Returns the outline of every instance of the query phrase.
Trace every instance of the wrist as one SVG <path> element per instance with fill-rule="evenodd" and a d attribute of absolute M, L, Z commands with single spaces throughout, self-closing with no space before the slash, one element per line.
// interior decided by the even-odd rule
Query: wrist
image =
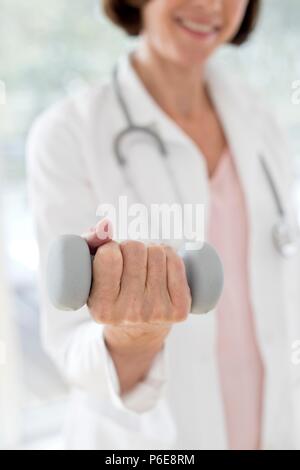
<path fill-rule="evenodd" d="M 104 329 L 104 336 L 107 348 L 112 354 L 130 358 L 133 354 L 136 357 L 150 357 L 156 354 L 162 349 L 165 339 L 169 333 L 171 328 L 169 325 L 165 327 L 160 327 L 149 325 L 138 327 L 140 326 L 115 326 L 107 325 Z"/>

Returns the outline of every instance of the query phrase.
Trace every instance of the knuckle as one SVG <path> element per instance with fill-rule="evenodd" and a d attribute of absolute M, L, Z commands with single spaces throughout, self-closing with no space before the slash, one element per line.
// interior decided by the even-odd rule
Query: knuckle
<path fill-rule="evenodd" d="M 122 321 L 123 324 L 132 325 L 137 325 L 143 323 L 143 321 L 140 315 L 136 312 L 131 311 L 126 313 Z"/>
<path fill-rule="evenodd" d="M 152 307 L 150 315 L 150 321 L 156 323 L 166 323 L 170 322 L 172 315 L 172 310 L 171 306 L 163 304 L 157 303 L 152 306 Z"/>
<path fill-rule="evenodd" d="M 89 300 L 88 305 L 88 307 L 93 318 L 96 322 L 96 323 L 107 324 L 111 323 L 112 316 L 110 311 L 102 302 L 98 304 L 91 300 Z"/>
<path fill-rule="evenodd" d="M 189 310 L 186 305 L 181 305 L 174 309 L 174 313 L 173 317 L 176 322 L 182 322 L 186 320 L 189 312 Z"/>
<path fill-rule="evenodd" d="M 166 246 L 165 249 L 166 255 L 168 259 L 171 263 L 172 269 L 174 269 L 180 274 L 185 274 L 185 266 L 184 261 L 180 255 L 176 252 L 175 248 L 174 248 L 170 246 Z"/>
<path fill-rule="evenodd" d="M 179 255 L 174 251 L 173 251 L 168 255 L 172 261 L 172 265 L 173 265 L 175 269 L 181 272 L 185 272 L 185 267 L 184 262 L 180 255 Z"/>
<path fill-rule="evenodd" d="M 113 265 L 122 262 L 122 255 L 120 250 L 118 246 L 115 242 L 110 242 L 98 248 L 94 261 L 97 263 L 110 263 Z"/>
<path fill-rule="evenodd" d="M 132 298 L 134 299 L 128 299 L 122 309 L 122 314 L 125 321 L 132 323 L 140 323 L 142 320 L 142 303 L 140 299 Z"/>
<path fill-rule="evenodd" d="M 141 242 L 137 241 L 124 241 L 126 242 L 122 242 L 120 246 L 124 259 L 131 264 L 132 267 L 137 266 L 145 265 L 146 263 L 147 251 L 145 244 Z M 137 273 L 137 277 L 139 275 L 138 271 Z"/>
<path fill-rule="evenodd" d="M 155 262 L 164 262 L 166 258 L 166 253 L 164 247 L 160 245 L 149 245 L 148 248 L 148 253 L 151 258 Z"/>
<path fill-rule="evenodd" d="M 146 248 L 143 242 L 132 240 L 128 240 L 121 242 L 121 244 L 120 245 L 123 252 L 131 254 L 137 254 L 139 255 L 144 253 L 146 249 Z"/>
<path fill-rule="evenodd" d="M 177 252 L 176 252 L 175 248 L 169 245 L 163 245 L 165 251 L 168 256 L 177 256 Z"/>
<path fill-rule="evenodd" d="M 130 311 L 132 312 L 128 312 L 124 319 L 124 323 L 129 324 L 140 324 L 143 322 L 142 319 L 138 313 L 134 312 Z"/>

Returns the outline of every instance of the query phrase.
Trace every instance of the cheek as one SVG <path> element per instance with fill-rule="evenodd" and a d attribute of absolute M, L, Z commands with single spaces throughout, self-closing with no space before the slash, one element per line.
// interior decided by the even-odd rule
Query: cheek
<path fill-rule="evenodd" d="M 174 26 L 172 22 L 172 14 L 173 8 L 171 8 L 175 0 L 151 0 L 145 8 L 144 11 L 144 30 L 147 34 L 152 43 L 161 43 L 166 46 L 171 38 L 173 33 Z"/>
<path fill-rule="evenodd" d="M 224 0 L 224 33 L 226 36 L 226 40 L 231 39 L 238 31 L 244 18 L 245 14 L 249 1 L 250 0 Z"/>

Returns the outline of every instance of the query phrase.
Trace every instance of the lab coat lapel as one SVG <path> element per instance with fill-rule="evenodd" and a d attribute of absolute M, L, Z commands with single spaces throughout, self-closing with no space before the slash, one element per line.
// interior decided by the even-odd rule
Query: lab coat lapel
<path fill-rule="evenodd" d="M 226 76 L 213 64 L 209 64 L 207 68 L 207 80 L 211 97 L 220 119 L 234 159 L 243 187 L 245 194 L 249 212 L 253 213 L 253 188 L 255 188 L 255 182 L 259 149 L 259 145 L 253 134 L 251 127 L 251 119 L 250 110 L 245 109 L 244 102 L 239 100 L 237 91 Z"/>
<path fill-rule="evenodd" d="M 130 139 L 126 153 L 132 179 L 140 196 L 140 201 L 148 205 L 156 203 L 171 204 L 177 203 L 182 204 L 203 204 L 207 213 L 208 206 L 208 196 L 207 177 L 205 160 L 191 139 L 169 117 L 157 104 L 145 88 L 131 65 L 130 56 L 126 55 L 119 62 L 119 79 L 129 111 L 134 123 L 140 126 L 146 126 L 154 130 L 166 145 L 168 155 L 165 160 L 159 152 L 154 141 L 145 134 L 138 134 Z"/>
<path fill-rule="evenodd" d="M 243 100 L 243 94 L 234 89 L 234 84 L 227 83 L 225 78 L 215 73 L 210 79 L 211 93 L 225 130 L 244 192 L 248 216 L 249 238 L 249 264 L 248 269 L 250 290 L 258 342 L 260 346 L 263 361 L 266 367 L 264 394 L 264 407 L 262 444 L 265 449 L 269 447 L 269 442 L 278 442 L 278 447 L 283 446 L 291 431 L 288 427 L 290 412 L 288 396 L 289 391 L 288 387 L 289 379 L 286 365 L 289 360 L 287 356 L 288 346 L 287 322 L 284 301 L 284 272 L 286 260 L 282 259 L 274 248 L 271 235 L 273 226 L 278 217 L 274 201 L 262 170 L 260 160 L 261 156 L 268 159 L 268 163 L 271 169 L 274 164 L 270 151 L 264 144 L 262 137 L 264 130 L 260 129 L 255 119 L 259 122 L 259 118 L 249 106 L 249 96 L 246 92 L 247 100 Z"/>

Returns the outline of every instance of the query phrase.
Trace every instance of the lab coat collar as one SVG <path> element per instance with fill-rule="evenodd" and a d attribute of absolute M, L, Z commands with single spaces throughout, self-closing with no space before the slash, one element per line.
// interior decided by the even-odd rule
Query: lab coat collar
<path fill-rule="evenodd" d="M 251 99 L 252 95 L 247 89 L 247 85 L 225 66 L 219 63 L 218 59 L 213 58 L 206 63 L 205 78 L 210 95 L 222 124 L 245 193 L 251 232 L 256 223 L 255 216 L 255 198 L 253 198 L 253 189 L 256 184 L 257 164 L 261 150 L 261 141 L 254 121 L 256 101 Z M 180 143 L 195 156 L 195 169 L 198 173 L 199 168 L 196 164 L 196 160 L 201 160 L 204 172 L 206 168 L 206 159 L 196 144 L 159 106 L 148 92 L 132 66 L 130 52 L 119 59 L 118 68 L 118 77 L 122 92 L 132 119 L 136 125 L 151 126 L 166 143 Z M 203 189 L 194 187 L 190 190 L 195 192 L 195 199 L 208 202 L 208 195 L 203 197 Z M 209 208 L 207 204 L 207 214 L 209 214 Z"/>
<path fill-rule="evenodd" d="M 219 63 L 218 59 L 213 58 L 206 63 L 205 78 L 210 95 L 220 119 L 245 192 L 251 224 L 255 222 L 255 211 L 253 194 L 258 158 L 261 152 L 261 143 L 254 120 L 256 100 L 250 100 L 248 86 L 225 66 Z M 203 169 L 206 165 L 206 160 L 199 148 L 195 143 L 159 106 L 148 92 L 132 66 L 131 59 L 131 52 L 119 58 L 118 71 L 119 82 L 130 114 L 135 124 L 140 125 L 151 126 L 160 136 L 166 142 L 180 143 L 202 160 Z"/>
<path fill-rule="evenodd" d="M 192 140 L 161 108 L 147 90 L 143 83 L 136 72 L 131 62 L 131 52 L 121 57 L 118 62 L 118 79 L 129 111 L 134 123 L 140 125 L 149 126 L 157 131 L 160 136 L 168 142 L 179 142 L 196 148 L 196 144 Z M 210 94 L 210 96 L 217 110 L 228 138 L 230 145 L 237 139 L 237 133 L 236 124 L 240 123 L 241 116 L 250 111 L 247 107 L 249 104 L 243 99 L 243 95 L 237 92 L 235 84 L 230 73 L 214 59 L 212 59 L 206 63 L 205 74 L 205 78 Z"/>
<path fill-rule="evenodd" d="M 118 64 L 118 77 L 127 106 L 134 123 L 141 126 L 149 126 L 159 134 L 161 138 L 168 142 L 180 142 L 185 145 L 189 144 L 195 146 L 190 138 L 164 111 L 156 102 L 147 90 L 143 83 L 136 72 L 131 62 L 131 52 L 120 58 Z"/>

